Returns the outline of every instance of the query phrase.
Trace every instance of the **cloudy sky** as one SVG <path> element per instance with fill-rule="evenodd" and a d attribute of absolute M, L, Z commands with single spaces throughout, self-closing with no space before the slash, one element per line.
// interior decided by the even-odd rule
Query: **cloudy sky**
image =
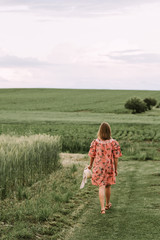
<path fill-rule="evenodd" d="M 71 0 L 0 0 L 0 88 L 71 88 L 114 89 L 131 89 L 160 90 L 160 0 Z"/>

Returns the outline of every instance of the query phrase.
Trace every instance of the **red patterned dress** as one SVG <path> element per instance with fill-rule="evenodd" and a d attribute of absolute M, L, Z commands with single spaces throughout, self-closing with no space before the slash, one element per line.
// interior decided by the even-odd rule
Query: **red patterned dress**
<path fill-rule="evenodd" d="M 94 158 L 93 168 L 92 173 L 92 184 L 98 186 L 102 186 L 111 185 L 116 183 L 115 169 L 114 158 L 118 158 L 122 156 L 121 150 L 119 144 L 116 140 L 112 139 L 108 140 L 104 140 L 104 141 L 97 138 L 98 139 L 93 140 L 91 144 L 90 149 L 88 154 L 89 156 Z"/>

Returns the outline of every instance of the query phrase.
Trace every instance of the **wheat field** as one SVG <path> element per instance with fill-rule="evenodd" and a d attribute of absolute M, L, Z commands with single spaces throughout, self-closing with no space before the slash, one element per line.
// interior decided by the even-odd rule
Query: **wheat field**
<path fill-rule="evenodd" d="M 2 135 L 0 137 L 0 198 L 4 199 L 10 194 L 19 189 L 23 187 L 32 185 L 35 182 L 41 179 L 46 175 L 50 173 L 56 169 L 59 164 L 59 153 L 61 150 L 61 146 L 60 137 L 56 136 L 51 136 L 43 134 L 43 135 L 38 134 L 36 135 L 24 136 L 16 137 L 18 136 Z"/>

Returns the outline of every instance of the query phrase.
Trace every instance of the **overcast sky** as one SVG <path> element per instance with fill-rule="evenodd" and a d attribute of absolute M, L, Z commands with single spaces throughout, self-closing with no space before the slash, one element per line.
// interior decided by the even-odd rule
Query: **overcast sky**
<path fill-rule="evenodd" d="M 114 89 L 129 89 L 160 90 L 160 0 L 71 0 L 0 0 L 0 88 L 71 88 Z"/>

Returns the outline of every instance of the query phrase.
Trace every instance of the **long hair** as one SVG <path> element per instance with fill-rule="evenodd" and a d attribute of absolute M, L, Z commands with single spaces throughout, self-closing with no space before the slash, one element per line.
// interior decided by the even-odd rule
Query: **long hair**
<path fill-rule="evenodd" d="M 102 140 L 107 140 L 111 139 L 111 128 L 109 124 L 105 122 L 102 122 L 100 126 L 97 134 L 98 138 L 100 138 Z"/>

